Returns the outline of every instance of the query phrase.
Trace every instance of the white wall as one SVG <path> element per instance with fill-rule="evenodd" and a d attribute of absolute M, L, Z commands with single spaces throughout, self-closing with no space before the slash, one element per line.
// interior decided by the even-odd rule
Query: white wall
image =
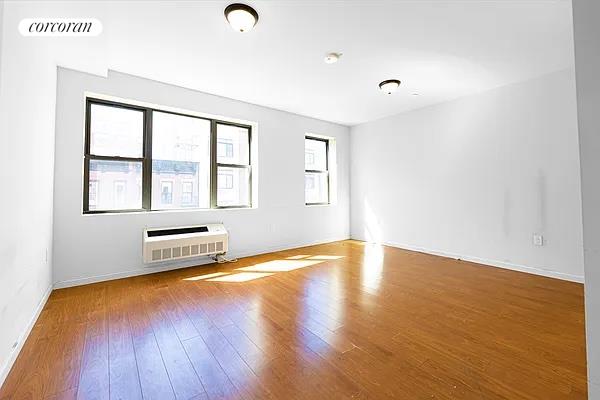
<path fill-rule="evenodd" d="M 22 41 L 13 25 L 15 9 L 7 2 L 4 7 L 4 18 L 0 27 L 3 31 L 0 84 L 0 181 L 2 185 L 0 200 L 0 258 L 2 265 L 0 271 L 0 385 L 6 376 L 27 334 L 32 322 L 50 289 L 51 279 L 50 251 L 52 246 L 52 206 L 54 101 L 55 73 L 46 60 L 46 52 L 35 43 Z"/>
<path fill-rule="evenodd" d="M 230 232 L 230 252 L 232 256 L 256 254 L 282 248 L 287 248 L 349 238 L 349 128 L 334 124 L 140 78 L 111 71 L 107 79 L 100 77 L 60 68 L 58 74 L 54 203 L 54 281 L 60 286 L 83 283 L 102 278 L 111 278 L 155 271 L 157 267 L 143 267 L 141 250 L 143 227 L 178 226 L 222 221 Z M 258 122 L 258 209 L 184 211 L 102 215 L 82 215 L 82 161 L 85 91 L 250 121 Z M 335 137 L 337 142 L 338 176 L 336 205 L 308 207 L 304 205 L 304 135 L 308 132 Z"/>
<path fill-rule="evenodd" d="M 582 238 L 578 147 L 574 72 L 565 70 L 532 80 L 353 127 L 351 131 L 351 234 L 353 238 L 374 240 L 397 246 L 438 253 L 531 272 L 579 281 L 583 280 Z M 542 233 L 547 241 L 543 247 L 532 246 L 533 232 Z"/>
<path fill-rule="evenodd" d="M 0 337 L 0 386 L 8 373 L 50 291 L 52 280 L 52 238 L 55 104 L 56 100 L 56 65 L 64 63 L 89 71 L 102 72 L 101 57 L 105 49 L 102 38 L 24 38 L 18 32 L 18 23 L 22 18 L 39 16 L 48 17 L 56 16 L 65 17 L 81 15 L 86 4 L 70 2 L 11 2 L 3 2 L 3 17 L 0 23 L 2 42 L 0 60 L 0 179 L 2 186 L 0 200 Z M 97 9 L 85 8 L 92 15 L 101 17 L 104 5 L 95 3 Z"/>
<path fill-rule="evenodd" d="M 1 85 L 2 68 L 3 48 L 3 26 L 5 25 L 4 20 L 4 0 L 0 0 L 0 95 L 2 90 Z"/>
<path fill-rule="evenodd" d="M 587 349 L 589 392 L 589 399 L 600 399 L 600 212 L 599 208 L 600 200 L 600 82 L 597 75 L 600 70 L 600 26 L 597 22 L 600 18 L 600 3 L 596 0 L 578 0 L 573 2 L 577 88 L 577 95 L 582 187 L 585 278 Z"/>

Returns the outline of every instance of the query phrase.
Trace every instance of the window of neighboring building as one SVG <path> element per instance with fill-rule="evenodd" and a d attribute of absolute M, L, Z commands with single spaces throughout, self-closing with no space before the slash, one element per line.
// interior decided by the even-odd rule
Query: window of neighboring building
<path fill-rule="evenodd" d="M 307 136 L 305 139 L 305 202 L 307 205 L 324 204 L 329 204 L 330 198 L 329 159 L 329 141 L 325 139 Z"/>
<path fill-rule="evenodd" d="M 182 195 L 181 200 L 183 205 L 189 205 L 193 203 L 193 181 L 182 181 Z"/>
<path fill-rule="evenodd" d="M 90 180 L 89 185 L 89 205 L 91 209 L 95 209 L 97 202 L 98 185 L 98 181 L 94 180 Z"/>
<path fill-rule="evenodd" d="M 233 158 L 234 146 L 231 139 L 221 138 L 218 140 L 217 147 L 217 151 L 218 157 L 227 158 Z"/>
<path fill-rule="evenodd" d="M 113 181 L 114 188 L 113 192 L 115 208 L 124 207 L 126 203 L 127 182 L 124 180 Z"/>
<path fill-rule="evenodd" d="M 315 162 L 315 155 L 312 149 L 305 149 L 305 164 L 308 165 L 313 165 Z"/>
<path fill-rule="evenodd" d="M 84 193 L 84 212 L 147 211 L 164 209 L 195 208 L 251 207 L 251 169 L 250 156 L 251 130 L 250 126 L 110 101 L 88 98 L 86 105 L 85 185 L 87 189 Z M 229 174 L 222 187 L 218 176 L 225 173 Z"/>
<path fill-rule="evenodd" d="M 165 205 L 169 205 L 173 203 L 173 182 L 171 181 L 162 181 L 161 183 L 161 187 L 160 191 L 161 195 L 161 204 Z"/>
<path fill-rule="evenodd" d="M 217 181 L 218 183 L 218 189 L 233 189 L 234 187 L 233 182 L 233 178 L 234 176 L 232 171 L 230 170 L 223 170 L 223 169 L 219 172 Z"/>

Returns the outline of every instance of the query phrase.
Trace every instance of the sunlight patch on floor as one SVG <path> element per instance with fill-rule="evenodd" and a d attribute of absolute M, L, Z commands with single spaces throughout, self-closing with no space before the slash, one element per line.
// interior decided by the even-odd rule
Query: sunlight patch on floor
<path fill-rule="evenodd" d="M 291 260 L 275 260 L 262 263 L 251 266 L 239 268 L 236 270 L 247 271 L 254 271 L 261 272 L 259 271 L 272 272 L 285 272 L 294 270 L 306 267 L 317 264 L 321 262 L 320 260 Z"/>
<path fill-rule="evenodd" d="M 344 257 L 345 256 L 329 255 L 314 255 L 316 256 L 311 256 L 306 259 L 313 260 L 323 260 L 321 261 L 330 260 L 336 260 Z"/>
<path fill-rule="evenodd" d="M 245 267 L 241 267 L 229 272 L 217 272 L 184 278 L 185 281 L 232 282 L 245 282 L 265 277 L 282 272 L 288 272 L 322 263 L 328 261 L 344 258 L 344 256 L 332 255 L 296 255 L 277 260 L 269 261 Z"/>
<path fill-rule="evenodd" d="M 294 256 L 288 257 L 286 259 L 290 260 L 301 259 L 306 258 L 311 256 L 309 255 L 298 255 Z"/>
<path fill-rule="evenodd" d="M 213 273 L 195 276 L 193 277 L 185 278 L 182 280 L 189 281 L 195 281 L 207 279 L 217 277 L 224 275 L 225 275 L 229 274 L 225 272 L 215 272 L 217 273 Z"/>
<path fill-rule="evenodd" d="M 245 272 L 237 273 L 221 276 L 214 278 L 208 279 L 205 281 L 216 282 L 245 282 L 269 276 L 274 274 L 272 273 Z"/>

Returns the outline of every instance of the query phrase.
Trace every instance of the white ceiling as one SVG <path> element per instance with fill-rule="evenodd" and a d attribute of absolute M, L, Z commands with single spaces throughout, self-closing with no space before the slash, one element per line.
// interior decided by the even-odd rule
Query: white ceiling
<path fill-rule="evenodd" d="M 236 33 L 227 25 L 222 12 L 228 1 L 138 1 L 113 3 L 106 10 L 103 22 L 109 68 L 202 91 L 326 120 L 352 125 L 527 79 L 573 65 L 571 1 L 550 0 L 450 1 L 279 1 L 253 0 L 245 2 L 259 11 L 260 19 L 254 30 L 245 34 Z M 383 95 L 377 87 L 380 80 L 395 78 L 402 80 L 401 88 L 392 96 Z M 337 64 L 328 65 L 323 62 L 324 55 L 332 51 L 342 52 L 343 56 Z"/>

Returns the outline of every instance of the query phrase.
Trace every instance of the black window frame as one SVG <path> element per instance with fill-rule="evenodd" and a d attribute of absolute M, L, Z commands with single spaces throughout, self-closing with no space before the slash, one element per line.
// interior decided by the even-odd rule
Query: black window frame
<path fill-rule="evenodd" d="M 312 140 L 324 142 L 326 146 L 325 150 L 325 154 L 326 160 L 325 170 L 309 170 L 305 168 L 305 176 L 307 172 L 308 173 L 321 174 L 326 174 L 327 180 L 327 202 L 306 202 L 306 185 L 305 188 L 305 205 L 309 206 L 314 205 L 331 205 L 331 186 L 329 158 L 330 156 L 330 140 L 326 138 L 312 136 L 310 135 L 305 135 L 305 144 L 307 139 Z"/>
<path fill-rule="evenodd" d="M 162 209 L 152 209 L 152 117 L 154 111 L 164 113 L 206 120 L 210 122 L 210 182 L 209 186 L 210 194 L 210 203 L 208 208 L 192 207 L 171 208 L 167 210 L 186 210 L 190 211 L 201 210 L 237 208 L 252 208 L 252 125 L 228 121 L 167 110 L 156 107 L 150 107 L 93 97 L 85 97 L 85 136 L 84 157 L 83 214 L 112 214 L 138 212 L 147 212 L 166 211 Z M 142 209 L 89 210 L 90 160 L 98 160 L 132 162 L 142 162 Z M 91 108 L 93 104 L 112 107 L 128 109 L 143 112 L 143 142 L 142 157 L 129 157 L 96 155 L 91 153 Z M 218 123 L 248 129 L 248 164 L 243 167 L 248 169 L 249 199 L 248 204 L 244 204 L 228 206 L 217 206 L 217 176 L 218 166 L 231 166 L 239 168 L 243 165 L 231 164 L 217 164 L 217 127 Z"/>

